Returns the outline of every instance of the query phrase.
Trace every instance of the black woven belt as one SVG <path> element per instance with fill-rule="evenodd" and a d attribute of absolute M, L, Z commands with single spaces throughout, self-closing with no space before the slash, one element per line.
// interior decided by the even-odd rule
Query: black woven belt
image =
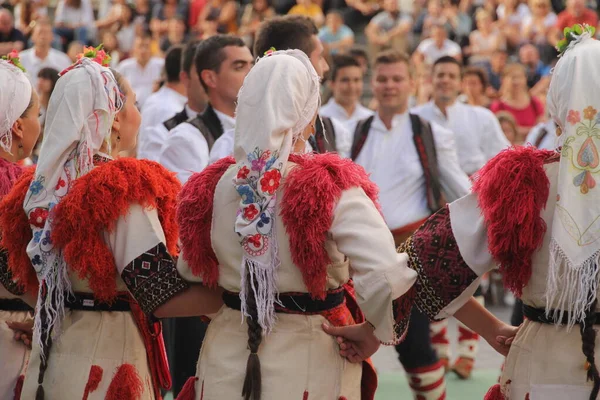
<path fill-rule="evenodd" d="M 546 310 L 543 308 L 537 308 L 523 304 L 523 315 L 528 319 L 532 321 L 537 322 L 544 324 L 555 324 L 554 319 L 546 317 Z M 569 313 L 565 312 L 561 321 L 558 322 L 563 325 L 568 325 L 569 319 Z M 595 316 L 594 325 L 600 325 L 600 313 L 596 313 Z M 554 313 L 554 309 L 548 314 L 553 315 Z"/>
<path fill-rule="evenodd" d="M 10 299 L 0 298 L 0 310 L 5 311 L 34 311 L 31 307 L 21 300 L 16 298 Z"/>
<path fill-rule="evenodd" d="M 91 311 L 104 311 L 127 312 L 132 311 L 128 300 L 117 298 L 109 304 L 100 302 L 94 298 L 93 294 L 89 293 L 77 293 L 73 294 L 65 294 L 65 308 L 68 308 L 72 310 Z"/>
<path fill-rule="evenodd" d="M 281 313 L 304 314 L 317 314 L 334 308 L 344 303 L 345 293 L 343 287 L 334 290 L 328 291 L 324 300 L 312 299 L 309 293 L 283 293 L 279 294 L 279 303 L 275 302 L 275 311 Z M 224 303 L 228 307 L 237 310 L 241 310 L 241 300 L 238 293 L 226 291 L 222 295 Z"/>

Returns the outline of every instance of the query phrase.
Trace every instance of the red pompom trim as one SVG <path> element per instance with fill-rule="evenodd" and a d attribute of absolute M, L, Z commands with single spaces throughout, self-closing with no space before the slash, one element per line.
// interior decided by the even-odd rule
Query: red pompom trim
<path fill-rule="evenodd" d="M 541 212 L 545 207 L 549 194 L 550 183 L 544 169 L 544 163 L 555 159 L 556 152 L 536 149 L 530 146 L 510 148 L 501 152 L 487 163 L 477 174 L 472 189 L 478 196 L 478 201 L 488 229 L 488 246 L 493 257 L 499 263 L 505 286 L 520 297 L 524 286 L 528 283 L 532 273 L 532 255 L 541 247 L 547 227 L 545 222 L 541 216 Z"/>
<path fill-rule="evenodd" d="M 501 390 L 501 388 L 500 384 L 494 384 L 488 391 L 484 397 L 484 400 L 506 400 L 506 399 Z"/>
<path fill-rule="evenodd" d="M 218 261 L 211 244 L 211 232 L 213 211 L 214 195 L 217 184 L 228 168 L 235 163 L 234 157 L 226 157 L 206 167 L 202 172 L 193 174 L 182 189 L 178 199 L 177 218 L 180 228 L 180 235 L 183 257 L 188 263 L 192 273 L 196 276 L 201 276 L 204 284 L 213 288 L 217 286 L 219 276 Z"/>
<path fill-rule="evenodd" d="M 17 380 L 13 393 L 14 393 L 14 400 L 20 400 L 21 398 L 22 390 L 24 382 L 24 375 L 20 375 Z"/>
<path fill-rule="evenodd" d="M 100 366 L 92 365 L 90 371 L 88 381 L 86 385 L 84 390 L 84 394 L 82 400 L 87 400 L 90 393 L 97 389 L 101 381 L 103 374 L 103 370 Z"/>
<path fill-rule="evenodd" d="M 75 181 L 69 192 L 57 205 L 54 210 L 54 224 L 52 238 L 54 245 L 63 249 L 63 255 L 70 268 L 78 274 L 79 278 L 87 280 L 95 296 L 100 301 L 109 302 L 116 297 L 116 278 L 117 270 L 113 255 L 104 239 L 104 232 L 113 230 L 121 216 L 126 216 L 132 204 L 139 204 L 145 207 L 157 209 L 159 219 L 165 234 L 167 249 L 172 256 L 177 255 L 178 228 L 175 216 L 176 198 L 181 186 L 175 175 L 154 161 L 125 158 L 100 165 Z"/>
<path fill-rule="evenodd" d="M 105 400 L 139 400 L 144 392 L 144 388 L 143 383 L 135 367 L 131 364 L 122 364 L 117 370 L 108 388 L 105 398 Z"/>
<path fill-rule="evenodd" d="M 199 379 L 196 377 L 190 377 L 185 383 L 183 387 L 177 397 L 176 400 L 195 400 L 196 396 L 195 387 L 196 381 Z"/>

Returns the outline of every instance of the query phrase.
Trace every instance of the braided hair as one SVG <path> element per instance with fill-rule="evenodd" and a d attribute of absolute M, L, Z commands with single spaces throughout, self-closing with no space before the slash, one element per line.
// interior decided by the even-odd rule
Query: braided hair
<path fill-rule="evenodd" d="M 40 357 L 41 361 L 39 369 L 38 380 L 38 386 L 36 392 L 35 400 L 45 400 L 45 394 L 43 384 L 45 373 L 48 366 L 48 359 L 50 355 L 50 350 L 52 346 L 52 333 L 46 322 L 47 312 L 43 307 L 39 310 L 41 323 L 41 329 L 40 334 L 41 338 L 40 343 Z M 47 297 L 44 293 L 46 291 L 42 291 L 42 297 Z"/>
<path fill-rule="evenodd" d="M 589 368 L 587 368 L 587 380 L 593 380 L 593 388 L 589 398 L 591 400 L 596 400 L 599 392 L 600 392 L 600 375 L 595 363 L 595 348 L 596 332 L 593 327 L 594 325 L 596 315 L 595 311 L 598 299 L 596 299 L 588 308 L 584 319 L 580 325 L 580 331 L 582 339 L 582 350 L 586 358 Z"/>
<path fill-rule="evenodd" d="M 260 360 L 258 354 L 258 349 L 262 341 L 262 328 L 258 322 L 258 315 L 256 299 L 252 286 L 257 286 L 256 279 L 250 273 L 250 268 L 246 268 L 247 272 L 246 286 L 246 299 L 247 309 L 249 316 L 246 320 L 248 327 L 248 347 L 250 351 L 247 363 L 242 393 L 244 400 L 260 400 L 261 396 L 261 391 L 262 381 Z"/>

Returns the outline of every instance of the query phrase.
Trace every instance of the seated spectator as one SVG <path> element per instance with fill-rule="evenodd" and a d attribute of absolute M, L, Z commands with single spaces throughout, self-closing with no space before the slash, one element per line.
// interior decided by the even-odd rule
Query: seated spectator
<path fill-rule="evenodd" d="M 462 88 L 463 96 L 462 101 L 474 106 L 479 106 L 489 108 L 491 104 L 491 101 L 487 95 L 488 80 L 484 69 L 472 66 L 464 69 L 462 83 Z"/>
<path fill-rule="evenodd" d="M 74 41 L 69 44 L 66 55 L 68 56 L 71 62 L 72 63 L 73 63 L 77 62 L 78 58 L 78 57 L 83 51 L 84 46 L 81 42 L 75 41 Z"/>
<path fill-rule="evenodd" d="M 30 38 L 34 25 L 35 27 L 36 20 L 48 17 L 47 16 L 47 7 L 41 3 L 28 0 L 19 0 L 14 9 L 14 15 L 15 27 L 24 34 L 26 38 Z"/>
<path fill-rule="evenodd" d="M 167 35 L 162 37 L 160 41 L 160 49 L 162 53 L 166 53 L 168 49 L 172 46 L 176 45 L 183 44 L 186 39 L 186 28 L 185 24 L 183 20 L 178 18 L 171 18 L 168 23 L 168 28 Z"/>
<path fill-rule="evenodd" d="M 162 37 L 167 34 L 169 26 L 169 20 L 176 17 L 186 21 L 187 17 L 187 2 L 178 2 L 178 0 L 162 0 L 153 6 L 152 11 L 152 18 L 150 22 L 150 30 L 154 39 L 158 40 Z"/>
<path fill-rule="evenodd" d="M 528 6 L 518 0 L 501 0 L 501 1 L 496 11 L 498 18 L 497 27 L 503 34 L 506 39 L 508 48 L 513 49 L 517 48 L 521 41 L 521 27 L 524 21 L 530 14 Z"/>
<path fill-rule="evenodd" d="M 586 8 L 586 4 L 585 0 L 566 0 L 566 9 L 558 14 L 556 23 L 550 33 L 550 44 L 555 46 L 561 38 L 562 40 L 564 28 L 573 26 L 575 24 L 587 24 L 594 27 L 598 26 L 598 16 L 596 12 L 590 9 Z"/>
<path fill-rule="evenodd" d="M 447 1 L 447 0 L 443 6 L 443 12 L 446 16 L 449 24 L 449 28 L 450 38 L 462 47 L 467 46 L 468 44 L 469 35 L 473 28 L 473 22 L 470 13 L 470 0 L 453 0 Z"/>
<path fill-rule="evenodd" d="M 249 48 L 253 48 L 254 38 L 260 24 L 264 21 L 274 16 L 275 12 L 269 0 L 252 0 L 252 3 L 246 5 L 242 14 L 240 27 L 237 34 L 242 38 Z"/>
<path fill-rule="evenodd" d="M 324 17 L 323 12 L 320 6 L 313 0 L 296 0 L 296 5 L 289 10 L 288 15 L 300 15 L 312 18 L 315 23 L 318 27 L 322 26 L 324 22 Z"/>
<path fill-rule="evenodd" d="M 371 56 L 374 56 L 384 49 L 392 48 L 404 52 L 408 52 L 412 38 L 411 34 L 412 20 L 410 16 L 400 12 L 397 0 L 383 0 L 383 10 L 372 19 L 366 27 L 365 32 L 370 45 Z"/>
<path fill-rule="evenodd" d="M 146 100 L 153 91 L 153 86 L 156 81 L 160 79 L 162 70 L 164 65 L 164 59 L 151 56 L 151 37 L 147 34 L 139 36 L 135 38 L 133 50 L 133 57 L 120 62 L 116 69 L 120 73 L 128 80 L 132 89 L 136 94 L 137 98 L 138 108 L 142 108 Z"/>
<path fill-rule="evenodd" d="M 538 49 L 533 44 L 524 44 L 519 50 L 519 62 L 525 67 L 527 79 L 527 85 L 531 90 L 543 77 L 549 77 L 551 68 L 541 61 Z"/>
<path fill-rule="evenodd" d="M 116 35 L 116 34 L 110 31 L 104 31 L 101 36 L 101 42 L 103 45 L 103 49 L 111 56 L 110 66 L 115 69 L 121 61 L 127 58 L 125 54 L 120 50 L 120 44 Z"/>
<path fill-rule="evenodd" d="M 134 0 L 134 4 L 133 8 L 134 12 L 134 25 L 140 30 L 136 30 L 136 35 L 141 34 L 145 31 L 150 29 L 150 27 L 153 15 L 153 10 L 151 7 L 149 0 Z"/>
<path fill-rule="evenodd" d="M 502 75 L 506 66 L 508 58 L 508 53 L 504 50 L 496 50 L 492 55 L 488 72 L 489 83 L 488 96 L 496 97 L 496 92 L 500 91 L 502 79 Z"/>
<path fill-rule="evenodd" d="M 472 65 L 478 65 L 489 68 L 490 61 L 493 53 L 498 50 L 505 49 L 505 41 L 500 31 L 494 27 L 492 16 L 484 9 L 479 9 L 475 15 L 477 29 L 472 32 L 469 36 L 469 45 L 468 50 L 469 56 L 469 63 Z"/>
<path fill-rule="evenodd" d="M 319 38 L 324 45 L 329 54 L 337 54 L 349 50 L 354 44 L 354 33 L 348 26 L 344 25 L 343 15 L 338 11 L 334 10 L 329 12 L 326 17 L 326 23 L 324 27 L 320 29 Z"/>
<path fill-rule="evenodd" d="M 536 46 L 541 55 L 544 62 L 548 62 L 556 56 L 556 52 L 549 42 L 549 35 L 552 29 L 557 24 L 557 15 L 552 11 L 551 7 L 550 0 L 530 0 L 529 3 L 531 12 L 530 16 L 526 17 L 523 21 L 521 32 L 521 36 L 524 43 L 530 43 Z"/>
<path fill-rule="evenodd" d="M 523 142 L 517 141 L 518 134 L 518 130 L 517 123 L 514 116 L 510 113 L 506 111 L 501 111 L 496 114 L 501 127 L 507 139 L 511 144 L 515 145 L 522 144 Z"/>
<path fill-rule="evenodd" d="M 37 87 L 37 79 L 39 71 L 44 68 L 51 68 L 62 71 L 72 64 L 71 59 L 64 53 L 51 47 L 54 39 L 51 24 L 46 20 L 37 21 L 32 33 L 32 37 L 33 47 L 20 53 L 21 62 L 27 73 L 32 83 L 33 87 Z"/>
<path fill-rule="evenodd" d="M 71 41 L 75 40 L 87 45 L 88 43 L 88 29 L 95 24 L 95 22 L 91 0 L 59 0 L 54 19 L 54 33 L 61 38 L 63 49 L 66 49 Z"/>
<path fill-rule="evenodd" d="M 136 35 L 138 26 L 135 21 L 136 11 L 131 5 L 127 5 L 123 10 L 119 23 L 119 29 L 115 32 L 118 43 L 119 50 L 128 55 L 131 53 Z"/>
<path fill-rule="evenodd" d="M 26 46 L 26 37 L 22 32 L 15 28 L 12 14 L 8 10 L 0 8 L 0 56 L 6 55 L 13 50 L 22 51 Z"/>
<path fill-rule="evenodd" d="M 336 8 L 343 9 L 344 19 L 347 25 L 356 32 L 359 29 L 371 20 L 371 18 L 379 12 L 381 8 L 379 0 L 345 0 L 346 7 L 341 6 Z"/>
<path fill-rule="evenodd" d="M 495 114 L 501 111 L 506 111 L 512 114 L 515 118 L 518 128 L 518 135 L 516 140 L 520 143 L 524 141 L 531 128 L 541 121 L 544 116 L 544 107 L 542 102 L 538 98 L 530 96 L 527 84 L 526 69 L 522 64 L 509 64 L 505 69 L 502 79 L 501 95 L 499 99 L 493 102 L 490 108 Z"/>
<path fill-rule="evenodd" d="M 413 58 L 416 65 L 424 63 L 427 65 L 431 65 L 438 59 L 443 56 L 451 56 L 462 62 L 462 52 L 460 46 L 448 39 L 446 30 L 443 25 L 433 25 L 431 32 L 431 38 L 426 39 L 421 42 L 415 51 Z"/>
<path fill-rule="evenodd" d="M 431 38 L 433 27 L 440 25 L 446 29 L 448 36 L 454 36 L 454 32 L 453 27 L 444 11 L 444 8 L 441 0 L 429 0 L 427 3 L 427 11 L 422 14 L 422 26 L 416 30 L 421 33 L 421 39 Z"/>
<path fill-rule="evenodd" d="M 232 0 L 210 0 L 203 9 L 195 29 L 200 34 L 203 39 L 218 33 L 222 33 L 224 34 L 237 32 L 237 14 L 238 6 L 236 2 Z"/>
<path fill-rule="evenodd" d="M 112 4 L 105 17 L 97 21 L 95 25 L 98 30 L 103 30 L 118 31 L 120 23 L 122 18 L 122 15 L 127 7 L 127 0 L 112 0 Z"/>
<path fill-rule="evenodd" d="M 207 0 L 189 0 L 189 6 L 187 26 L 192 28 L 196 26 L 198 22 L 200 16 L 203 10 L 207 3 Z"/>

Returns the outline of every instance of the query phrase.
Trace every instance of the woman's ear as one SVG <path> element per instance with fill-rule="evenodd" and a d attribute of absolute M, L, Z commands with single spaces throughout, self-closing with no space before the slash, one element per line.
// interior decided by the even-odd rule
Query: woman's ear
<path fill-rule="evenodd" d="M 13 125 L 11 130 L 12 134 L 21 139 L 24 137 L 23 124 L 22 118 L 18 118 Z"/>
<path fill-rule="evenodd" d="M 117 113 L 114 119 L 111 130 L 113 132 L 119 133 L 120 131 L 120 122 L 119 113 Z"/>

